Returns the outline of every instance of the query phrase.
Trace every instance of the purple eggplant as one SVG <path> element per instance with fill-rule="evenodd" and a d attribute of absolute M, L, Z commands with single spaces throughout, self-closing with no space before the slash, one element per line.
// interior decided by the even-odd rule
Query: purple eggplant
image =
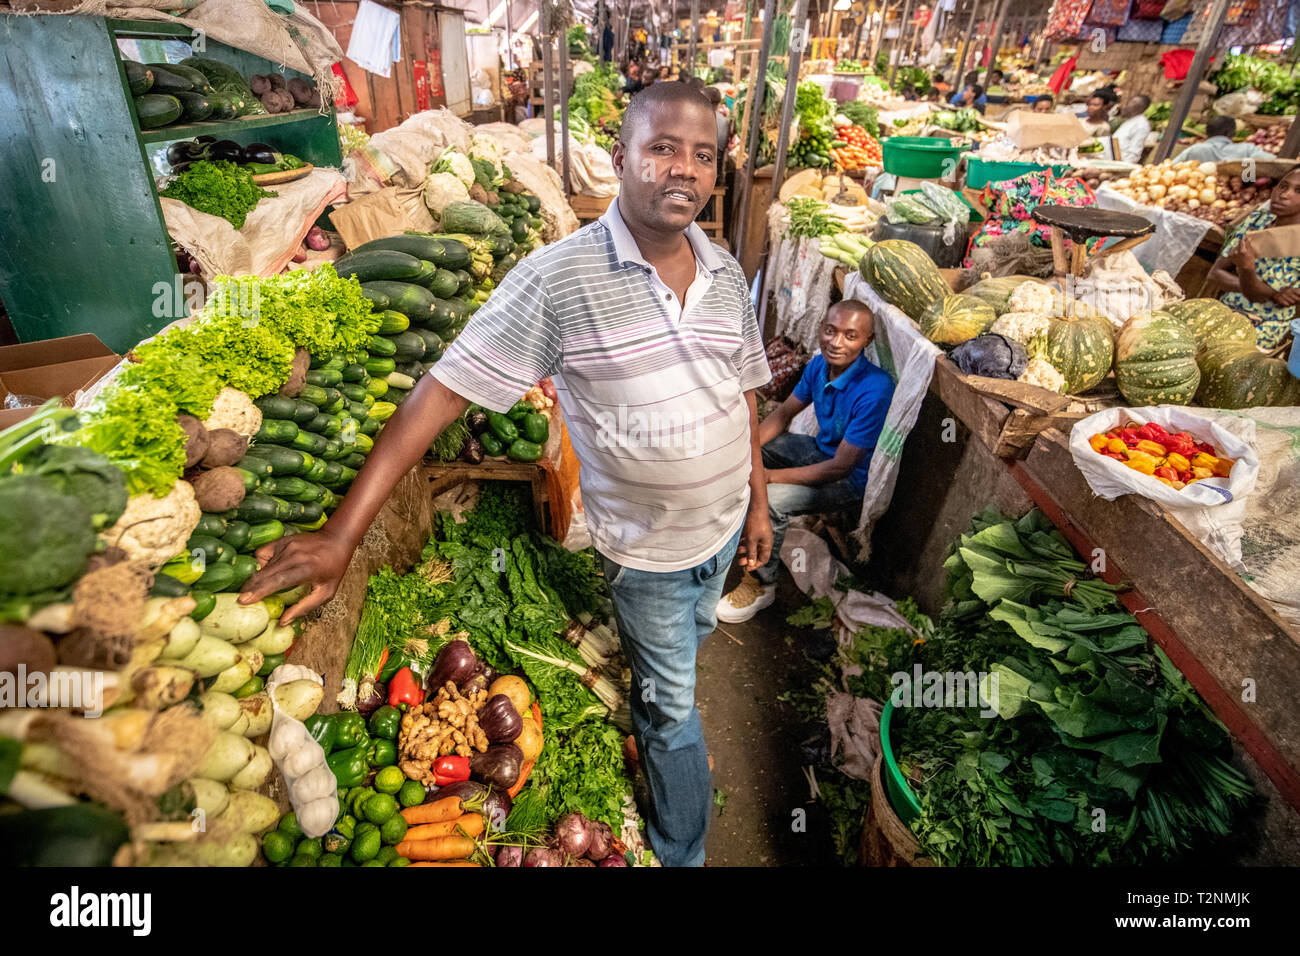
<path fill-rule="evenodd" d="M 508 789 L 516 783 L 522 770 L 523 756 L 521 749 L 515 743 L 501 743 L 490 746 L 485 753 L 472 753 L 470 760 L 471 772 L 483 782 L 493 787 Z"/>
<path fill-rule="evenodd" d="M 484 814 L 488 833 L 496 833 L 505 830 L 507 820 L 513 808 L 513 801 L 506 789 L 492 786 L 488 791 L 483 803 L 481 812 Z"/>
<path fill-rule="evenodd" d="M 466 413 L 465 418 L 465 422 L 469 429 L 472 435 L 476 437 L 489 429 L 489 421 L 487 413 L 483 409 L 476 408 Z"/>
<path fill-rule="evenodd" d="M 512 741 L 518 738 L 522 730 L 522 717 L 515 708 L 509 697 L 503 694 L 497 694 L 487 700 L 478 715 L 478 723 L 490 743 L 502 743 Z"/>
<path fill-rule="evenodd" d="M 369 717 L 376 710 L 385 704 L 387 696 L 386 686 L 383 682 L 374 684 L 370 693 L 365 697 L 358 700 L 356 704 L 357 711 L 363 716 Z"/>
<path fill-rule="evenodd" d="M 455 796 L 459 797 L 463 806 L 480 806 L 486 799 L 488 788 L 476 781 L 461 781 L 437 788 L 426 795 L 425 803 L 432 802 L 446 797 Z"/>
<path fill-rule="evenodd" d="M 269 165 L 275 165 L 280 161 L 273 147 L 264 143 L 252 143 L 242 149 L 242 163 L 255 163 Z"/>
<path fill-rule="evenodd" d="M 429 678 L 428 686 L 432 695 L 444 687 L 447 682 L 453 683 L 457 688 L 461 688 L 481 672 L 482 666 L 468 642 L 461 640 L 454 640 L 447 643 L 438 654 L 432 671 Z"/>

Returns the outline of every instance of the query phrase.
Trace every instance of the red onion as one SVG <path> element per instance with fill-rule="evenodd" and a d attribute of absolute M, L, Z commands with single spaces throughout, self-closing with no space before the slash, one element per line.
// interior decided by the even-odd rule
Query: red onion
<path fill-rule="evenodd" d="M 587 858 L 594 861 L 600 861 L 609 856 L 612 848 L 612 831 L 608 824 L 601 821 L 592 821 L 590 825 L 591 838 L 587 853 Z"/>
<path fill-rule="evenodd" d="M 518 846 L 509 845 L 503 846 L 498 850 L 496 857 L 496 867 L 522 867 L 524 859 L 524 851 L 522 847 Z"/>
<path fill-rule="evenodd" d="M 298 263 L 305 262 L 307 258 L 307 248 L 301 244 L 299 248 L 292 257 L 293 262 Z"/>
<path fill-rule="evenodd" d="M 588 859 L 572 859 L 572 857 L 566 865 L 568 867 L 596 867 L 595 863 Z"/>
<path fill-rule="evenodd" d="M 622 855 L 616 853 L 612 853 L 596 864 L 599 867 L 628 867 L 628 863 Z"/>
<path fill-rule="evenodd" d="M 358 713 L 368 718 L 375 710 L 384 705 L 386 698 L 386 685 L 382 683 L 376 683 L 368 695 L 358 700 L 356 705 Z"/>
<path fill-rule="evenodd" d="M 576 812 L 565 815 L 555 825 L 555 834 L 558 847 L 569 856 L 579 858 L 585 856 L 590 845 L 592 837 L 590 822 L 581 813 Z"/>
<path fill-rule="evenodd" d="M 309 230 L 306 236 L 306 244 L 308 248 L 314 251 L 324 251 L 330 248 L 330 240 L 319 226 L 312 226 Z"/>
<path fill-rule="evenodd" d="M 557 851 L 545 848 L 534 848 L 525 855 L 523 862 L 523 867 L 560 867 L 564 865 L 563 855 Z"/>

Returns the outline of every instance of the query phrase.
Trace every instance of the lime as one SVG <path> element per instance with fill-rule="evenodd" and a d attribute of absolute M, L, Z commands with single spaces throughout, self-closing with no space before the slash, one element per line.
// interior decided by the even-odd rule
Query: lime
<path fill-rule="evenodd" d="M 375 793 L 372 789 L 365 788 L 353 796 L 349 802 L 349 808 L 351 813 L 359 818 L 362 816 L 362 809 L 364 805 Z"/>
<path fill-rule="evenodd" d="M 317 864 L 320 867 L 341 867 L 343 860 L 342 856 L 337 853 L 325 853 L 319 860 Z"/>
<path fill-rule="evenodd" d="M 393 846 L 383 846 L 374 859 L 385 865 L 391 864 L 392 860 L 397 858 L 398 854 L 396 850 Z"/>
<path fill-rule="evenodd" d="M 313 859 L 319 859 L 323 852 L 322 843 L 320 838 L 305 838 L 298 843 L 295 853 L 297 855 L 305 855 L 309 856 Z"/>
<path fill-rule="evenodd" d="M 363 831 L 359 830 L 350 850 L 350 854 L 353 859 L 360 863 L 373 859 L 381 849 L 381 840 L 378 831 Z"/>
<path fill-rule="evenodd" d="M 292 867 L 315 867 L 317 864 L 317 858 L 308 855 L 300 854 L 296 854 L 292 859 L 288 865 Z"/>
<path fill-rule="evenodd" d="M 376 859 L 368 860 L 361 864 L 362 867 L 383 867 L 386 865 L 384 863 L 380 862 Z"/>
<path fill-rule="evenodd" d="M 296 813 L 291 811 L 283 816 L 278 825 L 279 831 L 285 834 L 292 839 L 296 840 L 303 836 L 303 832 L 297 820 Z"/>
<path fill-rule="evenodd" d="M 357 863 L 350 857 L 344 857 L 341 864 L 342 867 L 356 867 Z"/>
<path fill-rule="evenodd" d="M 397 812 L 398 806 L 396 799 L 392 795 L 385 793 L 379 793 L 370 797 L 363 806 L 365 818 L 370 822 L 379 825 L 384 823 Z"/>
<path fill-rule="evenodd" d="M 407 780 L 401 787 L 398 793 L 398 799 L 402 807 L 408 807 L 420 805 L 424 802 L 426 792 L 423 784 L 414 780 Z"/>
<path fill-rule="evenodd" d="M 394 845 L 402 841 L 406 834 L 408 827 L 406 820 L 399 814 L 395 813 L 380 826 L 381 838 L 384 844 Z"/>
<path fill-rule="evenodd" d="M 280 863 L 289 859 L 293 853 L 293 839 L 286 834 L 276 829 L 267 833 L 263 838 L 262 844 L 263 854 L 270 863 Z"/>
<path fill-rule="evenodd" d="M 397 766 L 387 766 L 377 772 L 374 782 L 375 791 L 385 794 L 398 794 L 406 781 L 405 775 Z"/>
<path fill-rule="evenodd" d="M 341 833 L 336 829 L 331 831 L 321 838 L 322 846 L 326 853 L 336 853 L 340 854 L 346 852 L 349 846 L 351 841 L 350 837 Z"/>
<path fill-rule="evenodd" d="M 409 866 L 411 861 L 403 857 L 399 856 L 387 865 L 390 867 L 402 867 Z"/>

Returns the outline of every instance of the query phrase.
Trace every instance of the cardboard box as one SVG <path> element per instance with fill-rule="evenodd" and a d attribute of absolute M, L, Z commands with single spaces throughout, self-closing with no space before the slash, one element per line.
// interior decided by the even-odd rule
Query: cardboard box
<path fill-rule="evenodd" d="M 4 406 L 10 395 L 36 396 L 45 399 L 60 397 L 70 406 L 78 392 L 89 387 L 117 365 L 121 359 L 91 332 L 77 335 L 4 347 L 0 348 L 0 430 L 28 418 L 36 409 L 31 407 L 10 409 Z"/>

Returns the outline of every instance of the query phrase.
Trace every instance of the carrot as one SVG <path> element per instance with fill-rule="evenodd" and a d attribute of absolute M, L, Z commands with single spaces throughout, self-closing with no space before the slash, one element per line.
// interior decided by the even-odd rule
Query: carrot
<path fill-rule="evenodd" d="M 470 861 L 461 859 L 463 860 L 437 861 L 422 861 L 410 863 L 407 868 L 416 867 L 465 867 L 478 868 L 482 865 Z"/>
<path fill-rule="evenodd" d="M 471 812 L 451 821 L 415 826 L 408 829 L 403 840 L 414 842 L 430 839 L 458 835 L 462 829 L 465 836 L 476 837 L 484 832 L 484 820 L 482 815 L 476 812 Z"/>
<path fill-rule="evenodd" d="M 461 799 L 457 796 L 449 796 L 422 805 L 401 809 L 401 815 L 409 825 L 440 823 L 458 819 L 462 814 Z"/>
<path fill-rule="evenodd" d="M 414 841 L 403 840 L 396 847 L 398 854 L 413 861 L 421 860 L 432 861 L 463 859 L 475 851 L 475 843 L 473 839 L 461 836 L 446 836 L 426 840 Z"/>

